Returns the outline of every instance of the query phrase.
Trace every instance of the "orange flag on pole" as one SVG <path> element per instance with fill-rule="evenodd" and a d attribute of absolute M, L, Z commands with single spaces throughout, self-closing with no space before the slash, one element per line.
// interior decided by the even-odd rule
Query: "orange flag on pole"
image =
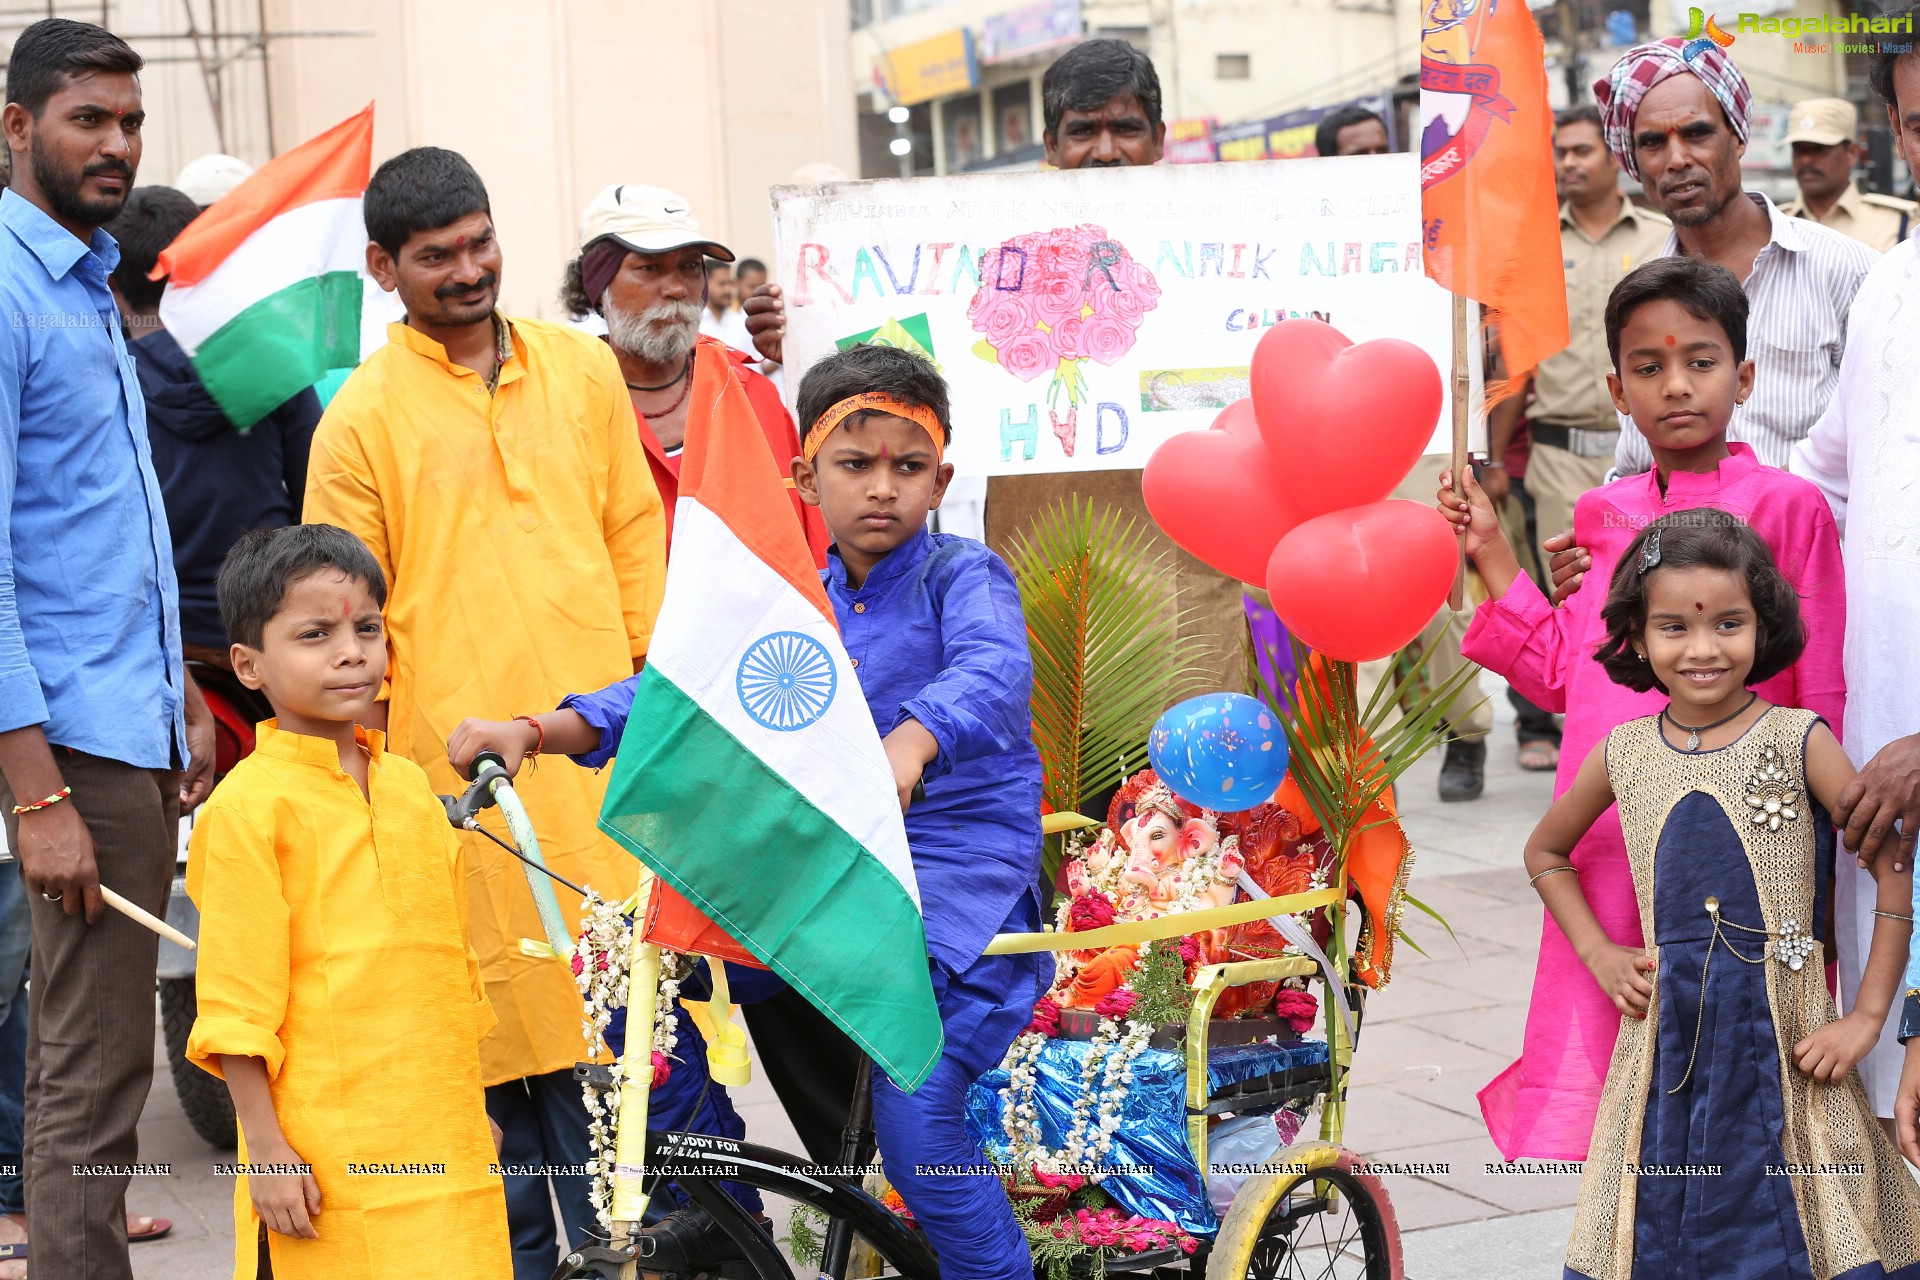
<path fill-rule="evenodd" d="M 1569 342 L 1552 153 L 1552 125 L 1541 37 L 1523 0 L 1426 0 L 1421 57 L 1421 172 L 1425 273 L 1450 292 L 1476 301 L 1494 313 L 1509 378 L 1515 381 Z"/>

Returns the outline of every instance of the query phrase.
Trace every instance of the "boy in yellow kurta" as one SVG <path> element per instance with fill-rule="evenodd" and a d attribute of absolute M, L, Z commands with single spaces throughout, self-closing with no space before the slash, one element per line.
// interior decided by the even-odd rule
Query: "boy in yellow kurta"
<path fill-rule="evenodd" d="M 256 751 L 223 780 L 195 823 L 186 886 L 201 914 L 197 1017 L 186 1056 L 226 1081 L 239 1118 L 241 1175 L 236 1188 L 236 1280 L 374 1280 L 428 1270 L 469 1280 L 504 1280 L 512 1274 L 502 1182 L 494 1168 L 477 1045 L 495 1022 L 470 943 L 460 846 L 422 770 L 386 749 L 381 732 L 359 728 L 385 676 L 384 575 L 362 542 L 332 525 L 304 525 L 247 535 L 231 552 L 217 584 L 236 675 L 271 701 L 277 717 L 262 727 Z"/>

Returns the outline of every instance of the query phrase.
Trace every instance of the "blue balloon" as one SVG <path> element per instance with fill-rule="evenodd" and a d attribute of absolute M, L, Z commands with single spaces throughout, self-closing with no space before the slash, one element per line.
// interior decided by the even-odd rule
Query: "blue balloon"
<path fill-rule="evenodd" d="M 1269 800 L 1286 774 L 1288 761 L 1285 733 L 1278 716 L 1261 701 L 1243 694 L 1220 692 L 1188 699 L 1165 711 L 1148 735 L 1149 758 L 1159 778 L 1180 798 L 1200 808 L 1226 813 L 1251 809 Z"/>

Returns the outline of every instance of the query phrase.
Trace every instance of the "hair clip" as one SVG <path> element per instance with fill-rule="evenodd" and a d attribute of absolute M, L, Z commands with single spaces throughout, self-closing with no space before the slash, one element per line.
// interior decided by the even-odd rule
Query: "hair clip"
<path fill-rule="evenodd" d="M 1645 542 L 1639 564 L 1639 570 L 1642 574 L 1659 565 L 1661 558 L 1661 530 L 1655 529 L 1650 532 Z"/>

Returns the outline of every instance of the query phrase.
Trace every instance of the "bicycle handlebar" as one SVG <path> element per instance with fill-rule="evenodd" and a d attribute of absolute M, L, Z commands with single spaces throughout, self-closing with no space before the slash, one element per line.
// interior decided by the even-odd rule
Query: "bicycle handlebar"
<path fill-rule="evenodd" d="M 477 815 L 480 810 L 497 805 L 506 821 L 509 834 L 520 855 L 547 942 L 558 957 L 570 955 L 574 943 L 562 916 L 530 817 L 514 789 L 503 758 L 493 750 L 482 750 L 469 762 L 466 772 L 472 783 L 460 798 L 440 796 L 451 824 L 460 829 L 478 828 Z"/>

